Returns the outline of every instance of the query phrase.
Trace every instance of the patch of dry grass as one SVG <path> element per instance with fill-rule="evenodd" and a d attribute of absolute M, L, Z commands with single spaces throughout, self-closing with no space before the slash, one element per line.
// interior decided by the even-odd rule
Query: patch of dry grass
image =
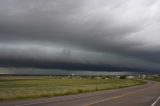
<path fill-rule="evenodd" d="M 100 80 L 92 79 L 56 79 L 52 78 L 32 79 L 22 79 L 12 78 L 6 79 L 8 78 L 2 79 L 1 77 L 0 82 L 0 101 L 8 100 L 21 99 L 37 98 L 42 97 L 58 96 L 65 95 L 82 93 L 87 92 L 91 92 L 101 90 L 117 89 L 120 88 L 132 86 L 144 84 L 146 82 L 144 82 L 140 80 L 136 80 L 120 79 L 115 80 L 111 79 L 106 80 L 104 79 L 98 79 Z"/>

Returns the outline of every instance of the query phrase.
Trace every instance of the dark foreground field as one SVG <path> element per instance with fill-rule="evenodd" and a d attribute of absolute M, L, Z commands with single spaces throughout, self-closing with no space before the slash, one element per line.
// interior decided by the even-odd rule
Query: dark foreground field
<path fill-rule="evenodd" d="M 101 90 L 107 90 L 121 88 L 138 85 L 145 84 L 145 82 L 140 80 L 119 79 L 72 79 L 74 78 L 68 79 L 60 79 L 49 77 L 33 77 L 29 78 L 25 77 L 26 78 L 20 77 L 1 77 L 0 80 L 0 101 L 8 100 L 23 99 L 36 98 L 43 97 L 58 96 L 65 95 L 82 93 L 87 92 L 91 92 Z"/>

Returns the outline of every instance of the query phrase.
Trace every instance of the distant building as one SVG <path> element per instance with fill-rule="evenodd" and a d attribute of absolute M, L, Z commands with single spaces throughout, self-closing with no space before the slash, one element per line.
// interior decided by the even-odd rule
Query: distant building
<path fill-rule="evenodd" d="M 76 74 L 72 73 L 71 76 L 74 76 Z"/>
<path fill-rule="evenodd" d="M 125 78 L 130 79 L 132 79 L 136 77 L 134 76 L 128 76 Z"/>
<path fill-rule="evenodd" d="M 106 77 L 105 77 L 105 79 L 110 79 Z"/>
<path fill-rule="evenodd" d="M 118 79 L 120 79 L 120 75 L 118 75 L 114 76 Z"/>
<path fill-rule="evenodd" d="M 142 75 L 141 77 L 142 79 L 146 78 L 146 75 Z"/>
<path fill-rule="evenodd" d="M 96 77 L 96 79 L 101 79 L 101 77 Z"/>

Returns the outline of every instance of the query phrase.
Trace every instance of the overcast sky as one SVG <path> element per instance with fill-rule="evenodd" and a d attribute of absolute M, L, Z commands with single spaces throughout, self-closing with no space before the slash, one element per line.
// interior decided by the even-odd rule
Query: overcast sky
<path fill-rule="evenodd" d="M 0 0 L 0 67 L 24 67 L 47 68 L 53 68 L 72 69 L 76 70 L 81 69 L 93 69 L 98 71 L 98 68 L 107 70 L 107 66 L 110 72 L 112 70 L 117 71 L 119 67 L 121 71 L 135 71 L 140 70 L 159 71 L 160 67 L 160 0 L 77 0 L 8 0 Z"/>

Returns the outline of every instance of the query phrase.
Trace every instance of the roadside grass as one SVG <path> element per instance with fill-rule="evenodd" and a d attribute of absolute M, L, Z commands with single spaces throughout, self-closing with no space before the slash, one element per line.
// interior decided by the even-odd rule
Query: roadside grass
<path fill-rule="evenodd" d="M 121 88 L 133 86 L 145 84 L 146 82 L 139 80 L 133 79 L 135 80 L 123 79 L 106 79 L 108 80 L 102 79 L 60 79 L 51 78 L 33 79 L 11 79 L 13 78 L 5 79 L 1 78 L 0 81 L 0 101 L 12 100 L 21 99 L 27 99 L 44 97 L 59 96 L 66 95 L 83 93 L 87 92 L 91 92 L 95 91 L 104 90 L 116 89 Z"/>
<path fill-rule="evenodd" d="M 148 79 L 147 80 L 157 81 L 160 82 L 160 78 L 150 78 Z"/>

